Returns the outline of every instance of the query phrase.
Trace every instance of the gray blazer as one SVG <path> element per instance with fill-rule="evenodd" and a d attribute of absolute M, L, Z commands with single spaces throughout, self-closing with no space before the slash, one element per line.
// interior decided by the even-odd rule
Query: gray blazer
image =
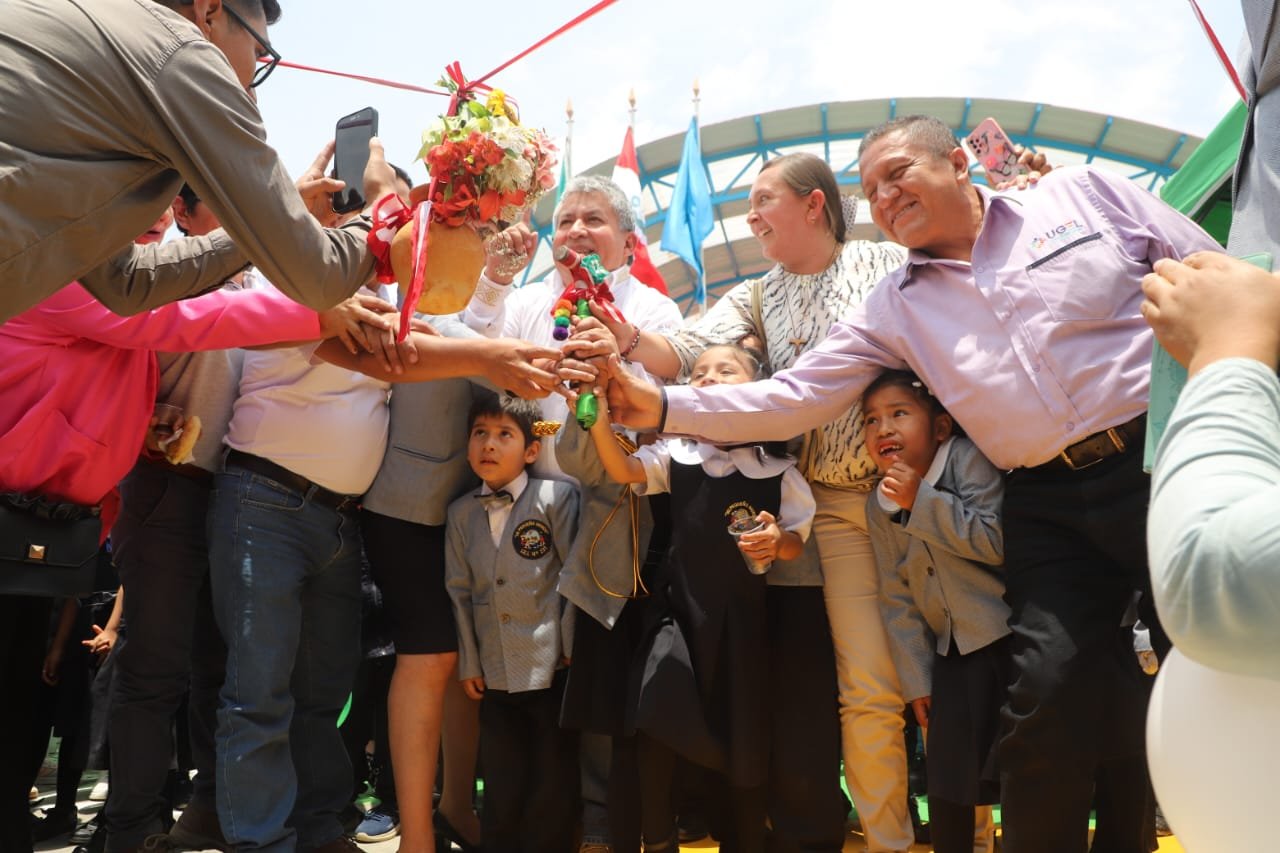
<path fill-rule="evenodd" d="M 390 421 L 387 450 L 379 471 L 363 499 L 364 508 L 382 515 L 426 525 L 444 525 L 449 503 L 468 490 L 478 487 L 478 481 L 468 464 L 466 454 L 468 439 L 467 414 L 476 395 L 489 393 L 466 379 L 447 379 L 423 382 L 395 383 L 390 400 Z M 439 332 L 452 337 L 479 337 L 454 318 L 428 317 Z"/>
<path fill-rule="evenodd" d="M 1243 83 L 1250 95 L 1250 106 L 1235 170 L 1233 189 L 1233 213 L 1227 249 L 1236 256 L 1267 251 L 1280 256 L 1280 150 L 1277 146 L 1277 135 L 1280 131 L 1280 11 L 1273 0 L 1242 0 L 1247 49 L 1238 63 Z"/>
<path fill-rule="evenodd" d="M 558 590 L 565 598 L 606 627 L 612 629 L 628 599 L 607 594 L 600 585 L 618 593 L 629 592 L 633 584 L 633 555 L 632 528 L 628 503 L 630 487 L 614 482 L 605 472 L 589 434 L 571 420 L 564 424 L 555 438 L 555 454 L 562 471 L 578 481 L 580 489 L 579 535 L 574 541 L 561 572 Z M 639 499 L 638 538 L 640 561 L 644 561 L 653 527 L 653 522 L 647 500 Z M 609 517 L 621 497 L 622 502 L 616 513 Z M 592 577 L 592 567 L 600 583 Z"/>
<path fill-rule="evenodd" d="M 931 695 L 931 672 L 935 653 L 947 654 L 953 641 L 961 654 L 973 652 L 1008 634 L 1009 609 L 1004 600 L 1002 510 L 1003 476 L 966 437 L 955 437 L 945 467 L 935 486 L 922 481 L 912 511 L 890 514 L 880 507 L 873 490 L 867 502 L 868 528 L 879 571 L 881 602 L 893 657 L 902 684 L 904 699 L 910 700 Z"/>
<path fill-rule="evenodd" d="M 470 493 L 462 496 L 449 506 L 446 539 L 446 586 L 453 602 L 459 637 L 458 679 L 483 677 L 488 688 L 517 692 L 548 688 L 562 658 L 571 655 L 573 610 L 555 590 L 561 568 L 576 533 L 578 505 L 576 491 L 569 483 L 530 478 L 526 489 L 515 502 L 497 548 L 493 545 L 485 506 Z M 528 557 L 517 552 L 517 540 L 525 551 Z"/>

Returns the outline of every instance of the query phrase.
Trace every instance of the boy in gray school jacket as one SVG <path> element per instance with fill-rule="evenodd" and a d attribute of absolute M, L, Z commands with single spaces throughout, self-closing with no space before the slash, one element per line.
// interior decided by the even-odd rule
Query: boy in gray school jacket
<path fill-rule="evenodd" d="M 998 801 L 1000 790 L 994 752 L 1010 669 L 1008 608 L 1004 600 L 1002 505 L 1004 477 L 964 435 L 954 435 L 951 416 L 913 373 L 888 370 L 869 385 L 862 399 L 866 448 L 884 477 L 867 501 L 867 525 L 879 570 L 881 602 L 891 649 L 904 694 L 922 728 L 927 730 L 928 782 L 931 840 L 937 853 L 970 853 L 993 848 L 991 804 Z"/>
<path fill-rule="evenodd" d="M 559 714 L 572 642 L 573 610 L 556 590 L 560 570 L 576 533 L 578 512 L 577 490 L 568 483 L 530 478 L 526 470 L 541 450 L 531 426 L 540 416 L 537 404 L 505 397 L 476 400 L 469 415 L 468 462 L 483 484 L 477 493 L 464 495 L 449 506 L 446 536 L 446 583 L 457 619 L 459 647 L 458 674 L 467 694 L 480 701 L 480 758 L 486 785 L 481 818 L 484 847 L 514 853 L 560 853 L 573 847 L 579 809 L 576 735 L 559 727 Z"/>

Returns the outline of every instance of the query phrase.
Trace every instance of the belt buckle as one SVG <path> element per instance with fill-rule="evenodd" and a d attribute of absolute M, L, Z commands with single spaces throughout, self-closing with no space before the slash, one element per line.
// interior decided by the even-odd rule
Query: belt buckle
<path fill-rule="evenodd" d="M 1065 463 L 1070 470 L 1075 471 L 1083 470 L 1099 463 L 1113 454 L 1100 454 L 1092 460 L 1082 464 L 1076 462 L 1069 452 L 1072 448 L 1101 435 L 1105 435 L 1110 441 L 1116 453 L 1124 453 L 1127 448 L 1127 444 L 1117 428 L 1113 427 L 1107 429 L 1102 433 L 1090 436 L 1073 445 L 1069 446 L 1059 453 L 1058 457 Z"/>
<path fill-rule="evenodd" d="M 1128 448 L 1123 437 L 1119 432 L 1118 428 L 1113 427 L 1106 430 L 1106 434 L 1110 439 L 1117 452 L 1122 454 Z"/>

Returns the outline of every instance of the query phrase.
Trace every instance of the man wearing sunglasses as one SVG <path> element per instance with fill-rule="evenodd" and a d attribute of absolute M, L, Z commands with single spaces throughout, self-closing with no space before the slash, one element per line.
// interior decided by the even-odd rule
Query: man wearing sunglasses
<path fill-rule="evenodd" d="M 212 288 L 250 263 L 294 299 L 316 309 L 331 307 L 370 278 L 373 263 L 365 244 L 368 220 L 358 219 L 339 228 L 323 228 L 310 213 L 329 214 L 328 195 L 341 184 L 322 175 L 332 149 L 326 149 L 295 186 L 268 143 L 252 90 L 270 75 L 280 58 L 265 34 L 280 14 L 279 0 L 5 0 L 4 38 L 0 40 L 0 253 L 0 322 L 17 314 L 76 279 L 117 314 L 135 313 Z M 220 219 L 224 232 L 142 248 L 131 243 L 171 202 L 185 179 Z M 394 190 L 394 177 L 375 141 L 364 183 L 366 199 Z"/>

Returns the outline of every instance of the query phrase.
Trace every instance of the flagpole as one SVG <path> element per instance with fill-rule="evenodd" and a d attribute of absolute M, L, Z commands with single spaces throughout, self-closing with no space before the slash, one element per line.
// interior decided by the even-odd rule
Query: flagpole
<path fill-rule="evenodd" d="M 700 243 L 698 248 L 699 256 L 699 265 L 701 272 L 699 272 L 702 295 L 702 299 L 696 302 L 697 316 L 704 314 L 706 310 L 706 300 L 707 294 L 706 290 L 705 257 L 703 247 Z M 694 121 L 698 131 L 699 161 L 702 155 L 700 128 L 700 83 L 696 77 L 693 83 L 693 99 Z"/>
<path fill-rule="evenodd" d="M 571 98 L 566 101 L 566 136 L 564 157 L 566 177 L 573 175 L 571 166 L 572 152 L 572 133 L 574 121 L 574 111 Z"/>
<path fill-rule="evenodd" d="M 634 88 L 631 88 L 628 95 L 629 111 L 629 127 L 634 132 L 636 117 L 636 97 Z"/>

